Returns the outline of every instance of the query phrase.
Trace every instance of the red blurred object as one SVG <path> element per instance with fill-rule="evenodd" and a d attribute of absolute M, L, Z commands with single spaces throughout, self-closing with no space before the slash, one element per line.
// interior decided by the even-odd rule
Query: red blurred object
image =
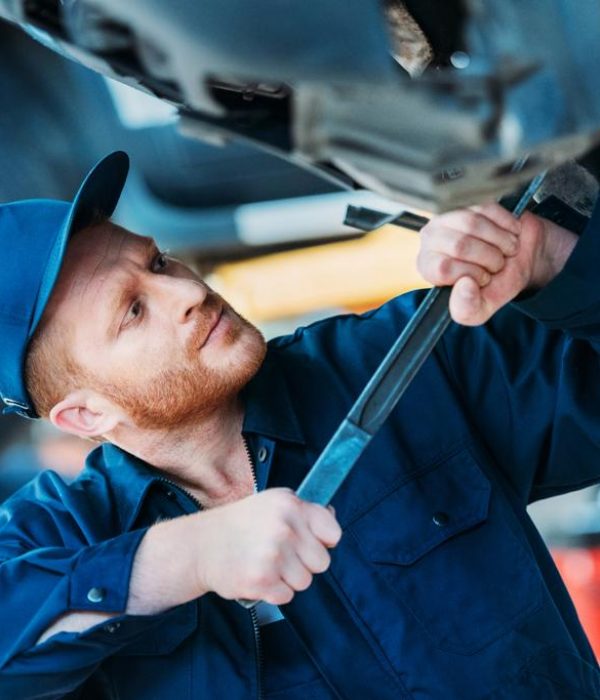
<path fill-rule="evenodd" d="M 553 547 L 551 551 L 557 566 L 576 607 L 581 622 L 588 636 L 596 657 L 600 659 L 600 546 L 592 546 L 588 547 Z"/>

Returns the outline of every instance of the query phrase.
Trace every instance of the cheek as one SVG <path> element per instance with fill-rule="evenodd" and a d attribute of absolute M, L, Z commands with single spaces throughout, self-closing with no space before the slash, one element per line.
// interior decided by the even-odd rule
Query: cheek
<path fill-rule="evenodd" d="M 106 377 L 107 381 L 114 382 L 120 381 L 128 384 L 130 379 L 137 383 L 145 378 L 151 378 L 171 364 L 180 353 L 171 335 L 164 332 L 151 332 L 146 335 L 132 333 L 113 344 L 106 344 L 102 347 L 98 346 L 89 353 L 88 357 L 94 359 L 92 367 L 99 376 Z"/>
<path fill-rule="evenodd" d="M 163 369 L 176 362 L 180 355 L 181 350 L 177 346 L 170 335 L 163 332 L 154 334 L 137 342 L 130 342 L 118 352 L 114 359 L 114 366 L 119 368 L 120 372 L 126 372 L 135 377 L 151 377 Z"/>

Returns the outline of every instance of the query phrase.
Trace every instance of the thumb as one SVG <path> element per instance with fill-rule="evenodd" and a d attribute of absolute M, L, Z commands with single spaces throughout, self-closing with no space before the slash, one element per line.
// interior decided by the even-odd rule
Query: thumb
<path fill-rule="evenodd" d="M 481 288 L 473 278 L 465 276 L 457 280 L 453 287 L 450 298 L 449 305 L 450 313 L 454 321 L 460 324 L 470 326 L 479 325 L 487 321 L 491 314 L 486 310 Z"/>

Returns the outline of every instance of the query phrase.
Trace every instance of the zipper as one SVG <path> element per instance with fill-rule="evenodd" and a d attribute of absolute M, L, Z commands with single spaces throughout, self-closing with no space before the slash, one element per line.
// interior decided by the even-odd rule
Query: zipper
<path fill-rule="evenodd" d="M 175 489 L 180 491 L 186 495 L 196 506 L 198 510 L 203 510 L 202 504 L 200 502 L 196 497 L 178 484 L 169 479 L 165 477 L 158 477 L 157 480 L 163 483 L 167 484 Z"/>
<path fill-rule="evenodd" d="M 257 693 L 257 698 L 259 700 L 263 697 L 262 690 L 262 677 L 263 655 L 262 643 L 260 633 L 260 628 L 258 622 L 258 616 L 255 607 L 251 607 L 249 611 L 252 623 L 254 635 L 255 645 L 256 671 Z"/>
<path fill-rule="evenodd" d="M 249 611 L 252 623 L 254 635 L 255 645 L 256 673 L 257 693 L 258 700 L 263 697 L 262 688 L 263 656 L 263 651 L 259 625 L 258 620 L 258 616 L 255 607 L 251 607 Z M 254 486 L 254 492 L 258 493 L 258 485 L 256 475 L 254 460 L 248 443 L 246 438 L 242 433 L 242 438 L 250 467 Z"/>
<path fill-rule="evenodd" d="M 243 434 L 242 437 L 246 453 L 251 470 L 251 473 L 254 485 L 254 490 L 256 494 L 258 491 L 258 486 L 253 456 L 246 438 Z"/>
<path fill-rule="evenodd" d="M 255 645 L 256 678 L 257 692 L 257 699 L 261 700 L 263 696 L 262 687 L 263 651 L 257 613 L 253 606 L 249 611 L 253 629 Z M 182 492 L 197 506 L 198 510 L 203 510 L 202 503 L 192 494 L 179 485 L 165 477 L 158 477 L 157 480 L 170 486 Z M 242 435 L 244 445 L 251 471 L 254 487 L 254 491 L 258 492 L 258 487 L 253 457 L 246 438 Z"/>

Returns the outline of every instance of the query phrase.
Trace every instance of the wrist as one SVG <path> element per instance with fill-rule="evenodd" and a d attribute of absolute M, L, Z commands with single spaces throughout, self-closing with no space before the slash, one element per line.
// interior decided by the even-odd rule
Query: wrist
<path fill-rule="evenodd" d="M 543 237 L 537 258 L 533 267 L 529 288 L 540 289 L 552 281 L 563 269 L 578 241 L 577 235 L 570 231 L 546 219 L 539 219 L 544 228 L 541 233 Z"/>
<path fill-rule="evenodd" d="M 197 536 L 199 516 L 205 514 L 192 514 L 159 523 L 149 528 L 141 541 L 134 560 L 131 575 L 126 613 L 131 614 L 155 614 L 202 596 L 206 591 L 197 575 L 199 557 L 203 549 L 203 542 L 198 540 Z"/>
<path fill-rule="evenodd" d="M 188 549 L 193 557 L 190 568 L 193 573 L 194 587 L 197 598 L 212 590 L 209 581 L 209 569 L 211 540 L 214 538 L 214 531 L 211 536 L 211 526 L 213 517 L 213 513 L 209 511 L 203 511 L 189 517 L 193 522 L 190 540 L 194 544 Z"/>

